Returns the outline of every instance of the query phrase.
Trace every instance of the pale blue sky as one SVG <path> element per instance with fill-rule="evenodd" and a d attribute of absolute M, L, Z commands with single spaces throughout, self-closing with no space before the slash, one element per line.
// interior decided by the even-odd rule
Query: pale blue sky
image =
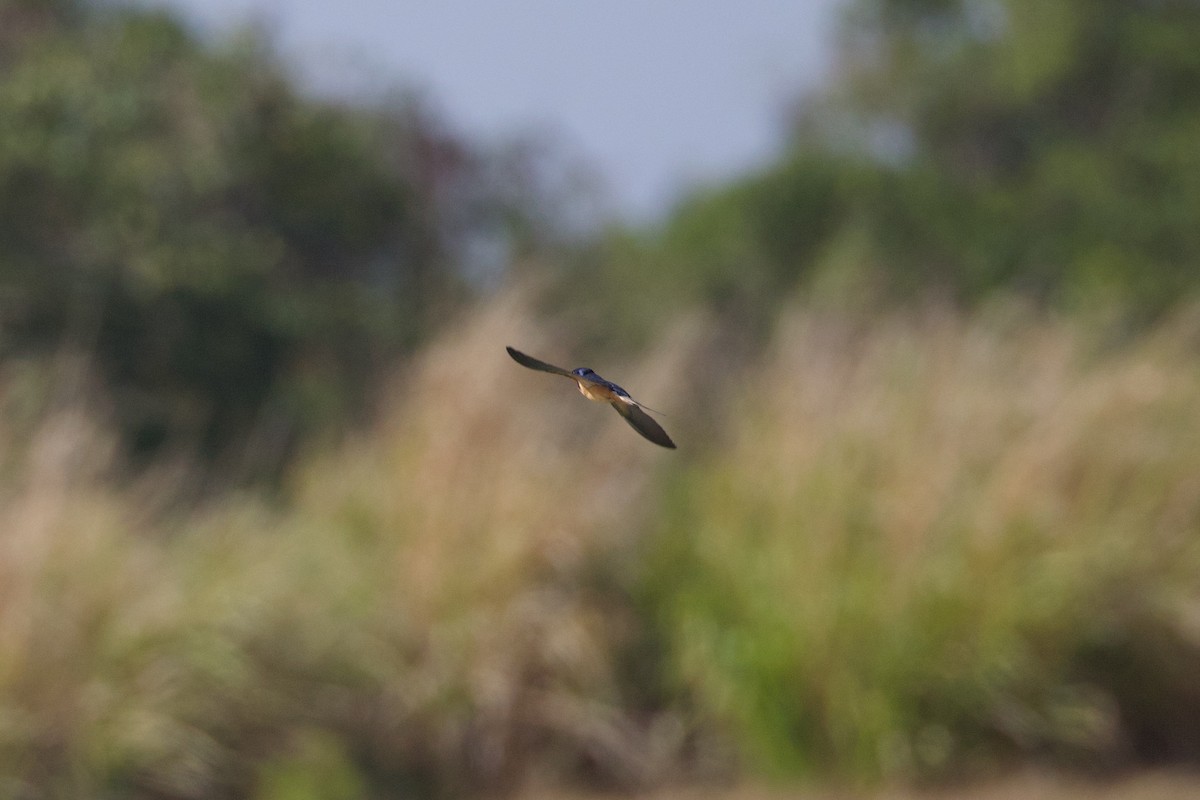
<path fill-rule="evenodd" d="M 607 0 L 593 3 L 568 0 L 407 0 L 142 0 L 144 4 L 173 6 L 207 29 L 222 30 L 251 21 L 264 24 L 299 74 L 323 91 L 374 90 L 399 84 L 418 89 L 439 107 L 455 129 L 489 144 L 529 132 L 549 134 L 568 153 L 593 166 L 612 209 L 633 219 L 657 216 L 687 185 L 729 177 L 767 160 L 779 145 L 784 104 L 828 75 L 831 37 L 842 0 Z"/>

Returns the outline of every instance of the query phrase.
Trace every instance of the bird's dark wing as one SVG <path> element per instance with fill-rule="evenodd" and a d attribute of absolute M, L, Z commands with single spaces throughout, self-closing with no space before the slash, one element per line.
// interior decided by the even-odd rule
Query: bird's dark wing
<path fill-rule="evenodd" d="M 507 346 L 506 349 L 509 355 L 518 363 L 528 368 L 555 374 L 574 379 L 575 376 L 571 374 L 568 370 L 540 361 L 517 350 L 511 346 Z"/>
<path fill-rule="evenodd" d="M 661 426 L 634 401 L 613 401 L 612 405 L 638 433 L 650 441 L 665 448 L 676 449 L 676 445 Z"/>

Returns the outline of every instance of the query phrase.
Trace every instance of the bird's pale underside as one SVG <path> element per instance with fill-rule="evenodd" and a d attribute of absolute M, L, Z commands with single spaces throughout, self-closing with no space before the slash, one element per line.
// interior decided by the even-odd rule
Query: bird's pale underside
<path fill-rule="evenodd" d="M 638 433 L 651 442 L 666 448 L 675 449 L 676 445 L 661 426 L 649 415 L 644 407 L 636 401 L 621 387 L 604 379 L 588 368 L 569 370 L 543 362 L 511 347 L 505 347 L 509 355 L 519 364 L 528 368 L 566 377 L 576 382 L 581 393 L 590 400 L 609 403 Z"/>

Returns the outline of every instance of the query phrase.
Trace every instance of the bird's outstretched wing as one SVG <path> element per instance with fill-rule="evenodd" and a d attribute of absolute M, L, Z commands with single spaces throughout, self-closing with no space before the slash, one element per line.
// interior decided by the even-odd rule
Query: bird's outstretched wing
<path fill-rule="evenodd" d="M 635 401 L 620 401 L 613 401 L 612 405 L 617 411 L 638 433 L 651 442 L 666 448 L 676 449 L 676 445 L 662 427 Z"/>
<path fill-rule="evenodd" d="M 541 361 L 521 352 L 510 346 L 506 346 L 506 350 L 511 357 L 518 363 L 528 368 L 559 375 L 574 379 L 574 376 L 567 370 Z"/>

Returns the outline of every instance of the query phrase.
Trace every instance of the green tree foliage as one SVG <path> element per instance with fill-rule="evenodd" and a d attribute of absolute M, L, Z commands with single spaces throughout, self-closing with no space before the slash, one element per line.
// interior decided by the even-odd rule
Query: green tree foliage
<path fill-rule="evenodd" d="M 366 388 L 381 362 L 418 337 L 459 288 L 458 242 L 498 236 L 515 213 L 486 158 L 450 134 L 415 100 L 370 108 L 349 108 L 304 97 L 254 37 L 224 47 L 202 43 L 166 14 L 66 0 L 50 3 L 0 2 L 0 343 L 9 355 L 81 350 L 94 357 L 134 449 L 152 450 L 168 440 L 216 453 L 268 418 L 273 441 L 286 444 L 300 428 L 323 416 L 342 413 Z"/>
<path fill-rule="evenodd" d="M 872 0 L 859 4 L 846 41 L 851 70 L 845 102 L 869 128 L 902 131 L 905 149 L 896 167 L 884 170 L 869 209 L 874 232 L 893 266 L 976 297 L 997 287 L 1015 287 L 1049 300 L 1089 301 L 1096 291 L 1130 302 L 1137 311 L 1154 313 L 1200 282 L 1200 153 L 1194 145 L 1200 130 L 1200 6 L 1193 2 L 978 0 L 935 2 Z"/>
<path fill-rule="evenodd" d="M 704 299 L 769 319 L 780 295 L 837 272 L 864 268 L 902 296 L 941 292 L 970 303 L 1003 289 L 1055 305 L 1124 304 L 1137 316 L 1154 316 L 1181 295 L 1200 289 L 1200 19 L 1200 4 L 1186 0 L 1061 0 L 859 0 L 847 9 L 834 82 L 825 93 L 799 104 L 788 147 L 776 163 L 732 185 L 697 192 L 677 209 L 660 231 L 612 246 L 613 262 L 594 276 L 630 320 L 645 318 L 645 310 Z"/>

